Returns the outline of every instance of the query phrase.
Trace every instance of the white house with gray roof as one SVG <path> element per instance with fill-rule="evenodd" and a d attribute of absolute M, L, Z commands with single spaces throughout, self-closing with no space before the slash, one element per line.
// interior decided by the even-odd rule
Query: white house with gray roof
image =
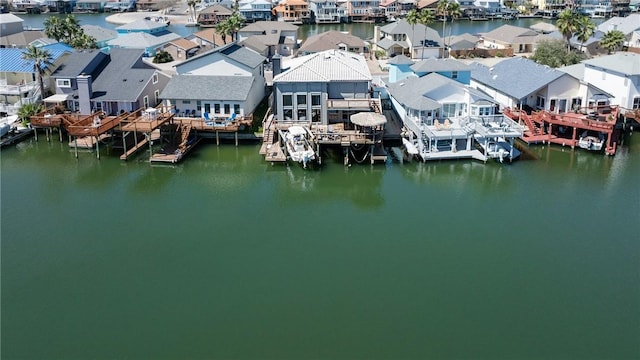
<path fill-rule="evenodd" d="M 626 109 L 640 109 L 640 54 L 625 52 L 620 52 L 615 54 L 591 59 L 583 61 L 584 69 L 583 80 L 600 88 L 611 94 L 612 98 L 611 103 L 622 107 Z"/>
<path fill-rule="evenodd" d="M 387 56 L 392 57 L 398 55 L 403 54 L 412 59 L 421 59 L 433 57 L 441 57 L 444 49 L 442 39 L 436 30 L 421 24 L 410 25 L 406 20 L 400 19 L 393 23 L 382 26 L 376 26 L 374 30 L 374 49 L 386 51 Z"/>
<path fill-rule="evenodd" d="M 81 114 L 90 114 L 96 111 L 103 111 L 110 115 L 116 115 L 123 111 L 130 112 L 139 109 L 157 105 L 160 101 L 159 94 L 169 81 L 169 77 L 142 61 L 142 51 L 133 49 L 122 49 L 114 48 L 108 54 L 98 50 L 85 50 L 72 53 L 65 61 L 64 66 L 59 67 L 52 75 L 56 83 L 56 96 L 66 102 L 66 107 Z"/>
<path fill-rule="evenodd" d="M 177 75 L 172 78 L 160 96 L 168 107 L 174 106 L 180 115 L 196 116 L 201 117 L 206 112 L 212 118 L 229 118 L 234 112 L 238 116 L 246 116 L 253 113 L 265 95 L 265 82 L 263 69 L 264 57 L 250 49 L 232 43 L 193 57 L 175 66 Z"/>
<path fill-rule="evenodd" d="M 597 99 L 608 99 L 608 93 L 591 84 L 584 90 L 580 80 L 568 73 L 539 64 L 531 60 L 520 57 L 514 57 L 502 61 L 491 67 L 472 62 L 471 80 L 470 85 L 488 94 L 497 102 L 504 107 L 517 108 L 521 106 L 539 110 L 545 110 L 551 112 L 566 112 L 576 108 L 585 106 L 590 101 Z"/>
<path fill-rule="evenodd" d="M 285 56 L 291 55 L 295 49 L 297 45 L 298 38 L 297 34 L 298 30 L 297 26 L 287 22 L 277 21 L 258 21 L 248 25 L 239 30 L 237 34 L 238 38 L 238 43 L 242 44 L 251 48 L 257 52 L 270 59 L 273 55 L 278 54 Z"/>
<path fill-rule="evenodd" d="M 350 115 L 371 109 L 371 87 L 372 77 L 364 57 L 353 53 L 337 50 L 330 50 L 292 59 L 288 68 L 279 74 L 278 61 L 274 61 L 274 77 L 273 82 L 274 110 L 275 118 L 279 121 L 307 123 L 312 122 L 325 124 L 340 123 L 349 124 Z"/>
<path fill-rule="evenodd" d="M 481 154 L 472 148 L 474 137 L 478 132 L 479 126 L 495 122 L 500 130 L 500 136 L 514 138 L 522 135 L 522 128 L 516 124 L 500 117 L 496 117 L 496 105 L 489 95 L 440 74 L 433 72 L 421 77 L 409 77 L 388 85 L 388 90 L 393 106 L 406 128 L 414 134 L 409 139 L 418 149 L 424 160 L 443 158 L 454 158 L 471 157 L 484 160 Z"/>
<path fill-rule="evenodd" d="M 625 36 L 625 45 L 630 47 L 629 42 L 630 38 L 634 32 L 640 30 L 640 13 L 632 13 L 625 17 L 613 17 L 609 19 L 597 26 L 597 30 L 601 32 L 605 33 L 612 30 L 617 30 L 622 32 Z"/>

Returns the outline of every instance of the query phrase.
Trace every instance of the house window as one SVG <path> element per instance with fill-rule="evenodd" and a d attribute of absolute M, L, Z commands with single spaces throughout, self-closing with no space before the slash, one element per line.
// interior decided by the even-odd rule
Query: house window
<path fill-rule="evenodd" d="M 449 103 L 447 104 L 443 104 L 443 116 L 446 117 L 452 117 L 456 115 L 456 104 L 453 104 Z"/>
<path fill-rule="evenodd" d="M 543 109 L 545 105 L 545 98 L 540 96 L 537 96 L 536 101 L 536 107 L 541 108 Z"/>
<path fill-rule="evenodd" d="M 283 106 L 292 106 L 292 95 L 288 94 L 287 95 L 283 95 Z"/>
<path fill-rule="evenodd" d="M 71 81 L 68 79 L 56 79 L 56 83 L 57 87 L 63 88 L 67 88 L 71 87 Z"/>
<path fill-rule="evenodd" d="M 291 109 L 285 109 L 283 112 L 284 121 L 285 120 L 292 120 L 293 114 L 293 110 Z"/>
<path fill-rule="evenodd" d="M 320 122 L 321 120 L 321 110 L 319 109 L 312 109 L 312 121 L 315 122 Z"/>
<path fill-rule="evenodd" d="M 573 111 L 577 111 L 580 109 L 582 100 L 581 98 L 573 98 L 571 102 L 571 108 Z"/>
<path fill-rule="evenodd" d="M 155 104 L 158 104 L 159 102 L 159 92 L 160 94 L 159 90 L 155 90 L 154 95 L 155 100 Z"/>
<path fill-rule="evenodd" d="M 223 105 L 224 107 L 224 114 L 230 114 L 230 104 L 225 104 Z"/>
<path fill-rule="evenodd" d="M 182 100 L 182 104 L 190 104 L 190 100 Z"/>
<path fill-rule="evenodd" d="M 640 109 L 640 97 L 636 97 L 633 99 L 632 108 L 633 109 Z"/>
<path fill-rule="evenodd" d="M 196 104 L 197 106 L 197 111 L 201 111 L 202 109 L 202 104 L 200 100 L 198 100 Z"/>
<path fill-rule="evenodd" d="M 216 104 L 218 103 L 214 104 L 214 113 L 216 114 L 220 114 L 220 104 Z"/>
<path fill-rule="evenodd" d="M 210 113 L 211 111 L 211 104 L 209 103 L 205 103 L 204 106 L 204 110 L 206 113 Z"/>
<path fill-rule="evenodd" d="M 298 109 L 297 112 L 298 120 L 307 120 L 307 110 L 305 109 Z"/>
<path fill-rule="evenodd" d="M 297 95 L 297 106 L 306 105 L 307 101 L 307 97 L 306 94 L 304 95 Z"/>
<path fill-rule="evenodd" d="M 234 104 L 234 113 L 239 114 L 240 114 L 240 105 L 238 104 Z"/>
<path fill-rule="evenodd" d="M 153 78 L 153 84 L 154 84 L 158 83 L 158 74 L 156 73 L 154 73 Z"/>
<path fill-rule="evenodd" d="M 312 94 L 311 97 L 312 102 L 312 106 L 316 107 L 317 106 L 321 106 L 321 95 L 317 94 Z"/>
<path fill-rule="evenodd" d="M 458 72 L 456 71 L 452 71 L 451 76 L 452 79 L 457 79 L 458 77 Z"/>
<path fill-rule="evenodd" d="M 143 106 L 145 109 L 149 107 L 149 98 L 148 96 L 144 96 L 143 101 Z"/>

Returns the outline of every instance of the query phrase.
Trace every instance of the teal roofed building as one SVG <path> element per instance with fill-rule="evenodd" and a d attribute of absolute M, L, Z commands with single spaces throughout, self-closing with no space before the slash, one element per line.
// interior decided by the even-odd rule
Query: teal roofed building
<path fill-rule="evenodd" d="M 414 74 L 410 67 L 416 63 L 404 55 L 399 55 L 390 59 L 387 63 L 389 66 L 389 82 L 394 83 L 406 78 L 406 77 Z"/>

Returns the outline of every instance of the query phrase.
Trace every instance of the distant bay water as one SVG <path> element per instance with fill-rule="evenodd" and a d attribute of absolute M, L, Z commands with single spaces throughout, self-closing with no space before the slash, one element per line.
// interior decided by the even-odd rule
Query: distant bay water
<path fill-rule="evenodd" d="M 480 21 L 458 20 L 452 22 L 448 22 L 445 27 L 445 31 L 447 36 L 466 33 L 477 34 L 490 31 L 504 24 L 509 24 L 522 27 L 528 27 L 540 21 L 549 22 L 554 22 L 552 20 L 537 18 L 522 18 L 511 20 L 496 20 Z M 352 23 L 350 24 L 338 24 L 306 25 L 300 26 L 299 33 L 299 38 L 303 40 L 310 36 L 324 31 L 333 30 L 345 31 L 364 39 L 371 39 L 373 35 L 374 24 Z M 104 18 L 110 14 L 73 14 L 80 20 L 80 24 L 89 24 L 96 25 L 112 29 L 120 25 L 107 22 Z M 42 14 L 40 15 L 18 15 L 25 20 L 23 25 L 37 28 L 43 27 L 43 23 L 47 16 L 56 16 L 57 15 Z M 170 25 L 169 30 L 183 36 L 202 30 L 197 27 L 187 27 L 183 25 Z M 429 25 L 441 34 L 442 31 L 442 24 L 438 22 Z M 599 23 L 604 19 L 594 19 L 594 22 Z"/>

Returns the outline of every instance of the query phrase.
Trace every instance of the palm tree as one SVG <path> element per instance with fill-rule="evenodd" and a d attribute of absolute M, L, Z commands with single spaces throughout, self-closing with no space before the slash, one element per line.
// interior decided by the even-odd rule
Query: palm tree
<path fill-rule="evenodd" d="M 457 2 L 453 1 L 445 0 L 441 0 L 437 3 L 436 12 L 443 17 L 442 22 L 442 38 L 445 43 L 444 46 L 446 51 L 446 42 L 445 27 L 447 19 L 450 17 L 453 19 L 458 17 L 461 15 L 461 11 L 460 6 Z"/>
<path fill-rule="evenodd" d="M 578 21 L 577 25 L 576 34 L 578 41 L 580 41 L 580 51 L 582 51 L 584 43 L 594 34 L 595 30 L 595 25 L 588 16 L 581 16 Z"/>
<path fill-rule="evenodd" d="M 230 33 L 232 37 L 232 40 L 237 40 L 237 32 L 241 29 L 243 24 L 243 20 L 241 16 L 238 12 L 234 12 L 226 21 Z"/>
<path fill-rule="evenodd" d="M 39 48 L 32 45 L 28 47 L 23 51 L 22 58 L 34 62 L 34 71 L 36 74 L 38 79 L 41 96 L 44 100 L 45 95 L 45 91 L 43 77 L 46 67 L 53 65 L 52 60 L 53 60 L 51 54 L 45 49 Z"/>
<path fill-rule="evenodd" d="M 434 22 L 434 17 L 430 10 L 426 9 L 423 9 L 418 15 L 418 23 L 422 24 L 426 28 L 424 29 L 425 34 L 423 40 L 422 39 L 423 46 L 421 59 L 423 59 L 426 46 L 427 34 L 428 25 Z"/>
<path fill-rule="evenodd" d="M 609 54 L 614 50 L 621 46 L 624 42 L 624 33 L 618 30 L 611 30 L 606 33 L 600 41 L 600 44 L 603 48 L 607 49 Z"/>
<path fill-rule="evenodd" d="M 30 122 L 30 117 L 39 113 L 43 110 L 40 104 L 30 103 L 27 104 L 23 104 L 18 110 L 17 114 L 23 125 L 25 125 Z"/>
<path fill-rule="evenodd" d="M 215 26 L 215 31 L 220 35 L 222 39 L 224 44 L 226 44 L 226 37 L 231 34 L 230 30 L 226 21 L 218 22 Z"/>
<path fill-rule="evenodd" d="M 190 16 L 194 23 L 197 21 L 196 16 L 196 8 L 195 10 L 196 4 L 197 4 L 201 1 L 199 0 L 187 0 L 187 4 L 189 8 L 190 14 Z"/>
<path fill-rule="evenodd" d="M 408 24 L 412 26 L 412 33 L 415 33 L 414 29 L 416 24 L 420 22 L 420 16 L 419 12 L 415 9 L 412 9 L 407 13 L 406 20 Z M 413 58 L 413 54 L 410 54 L 410 57 Z"/>
<path fill-rule="evenodd" d="M 57 41 L 63 40 L 62 22 L 60 17 L 54 16 L 50 16 L 44 21 L 45 31 L 45 35 L 48 37 Z"/>
<path fill-rule="evenodd" d="M 562 34 L 566 41 L 567 45 L 567 49 L 570 50 L 570 40 L 573 34 L 577 32 L 579 19 L 579 15 L 567 8 L 558 15 L 558 19 L 556 23 L 557 28 Z"/>

